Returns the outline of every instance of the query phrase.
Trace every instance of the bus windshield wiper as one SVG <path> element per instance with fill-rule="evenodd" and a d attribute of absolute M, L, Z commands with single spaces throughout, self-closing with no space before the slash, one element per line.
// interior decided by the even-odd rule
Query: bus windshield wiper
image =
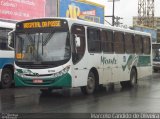
<path fill-rule="evenodd" d="M 46 38 L 42 43 L 43 46 L 45 46 L 52 37 L 53 36 L 55 32 L 53 32 L 49 34 L 48 35 Z"/>
<path fill-rule="evenodd" d="M 26 34 L 27 37 L 32 44 L 34 44 L 34 41 L 30 34 Z"/>

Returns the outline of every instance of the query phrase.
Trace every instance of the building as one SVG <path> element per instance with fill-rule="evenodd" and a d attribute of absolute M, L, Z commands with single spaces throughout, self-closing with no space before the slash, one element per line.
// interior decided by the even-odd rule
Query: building
<path fill-rule="evenodd" d="M 155 42 L 160 43 L 160 17 L 154 17 L 154 27 L 152 28 L 150 28 L 146 26 L 139 26 L 138 23 L 138 17 L 133 17 L 133 29 L 135 27 L 139 27 L 137 26 L 142 27 L 146 29 L 148 28 L 149 29 L 156 29 L 157 33 L 157 37 Z"/>

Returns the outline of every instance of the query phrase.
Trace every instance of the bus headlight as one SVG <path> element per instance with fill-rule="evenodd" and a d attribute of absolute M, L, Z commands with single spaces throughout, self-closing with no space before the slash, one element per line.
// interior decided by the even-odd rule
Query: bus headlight
<path fill-rule="evenodd" d="M 70 65 L 66 67 L 62 70 L 58 72 L 53 74 L 53 76 L 52 74 L 53 78 L 59 77 L 65 74 L 69 71 L 70 67 Z"/>
<path fill-rule="evenodd" d="M 18 75 L 18 76 L 23 78 L 24 76 L 24 74 L 20 73 L 17 71 L 14 73 Z"/>

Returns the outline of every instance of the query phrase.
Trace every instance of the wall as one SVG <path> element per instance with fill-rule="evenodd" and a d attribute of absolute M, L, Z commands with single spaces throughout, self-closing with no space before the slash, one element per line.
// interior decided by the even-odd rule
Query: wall
<path fill-rule="evenodd" d="M 152 42 L 157 42 L 157 30 L 155 29 L 148 28 L 146 27 L 134 26 L 133 29 L 136 30 L 148 33 L 150 33 L 152 38 Z"/>

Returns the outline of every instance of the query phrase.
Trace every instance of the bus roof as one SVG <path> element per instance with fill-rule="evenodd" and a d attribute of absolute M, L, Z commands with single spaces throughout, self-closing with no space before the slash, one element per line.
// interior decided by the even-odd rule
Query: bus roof
<path fill-rule="evenodd" d="M 139 31 L 128 29 L 126 29 L 118 27 L 106 25 L 92 22 L 86 22 L 88 21 L 74 19 L 66 18 L 69 23 L 74 24 L 74 23 L 81 24 L 89 26 L 98 27 L 107 29 L 112 30 L 125 32 L 137 34 L 150 36 L 151 38 L 151 34 L 149 33 Z"/>
<path fill-rule="evenodd" d="M 5 28 L 10 28 L 14 29 L 15 27 L 15 23 L 12 23 L 0 21 L 0 27 Z"/>
<path fill-rule="evenodd" d="M 67 20 L 69 25 L 76 24 L 81 24 L 86 26 L 97 27 L 104 29 L 103 28 L 105 29 L 118 31 L 131 33 L 136 34 L 150 36 L 151 38 L 151 34 L 149 33 L 139 31 L 128 29 L 126 29 L 118 27 L 111 26 L 97 23 L 85 21 L 84 20 L 74 19 L 62 17 L 44 17 L 46 18 L 42 17 L 44 18 L 38 18 L 37 20 L 40 19 L 60 19 Z M 37 19 L 27 19 L 29 20 L 19 21 L 22 22 L 27 21 L 30 20 L 28 21 L 32 20 L 36 20 Z M 18 21 L 17 23 L 19 23 Z"/>

